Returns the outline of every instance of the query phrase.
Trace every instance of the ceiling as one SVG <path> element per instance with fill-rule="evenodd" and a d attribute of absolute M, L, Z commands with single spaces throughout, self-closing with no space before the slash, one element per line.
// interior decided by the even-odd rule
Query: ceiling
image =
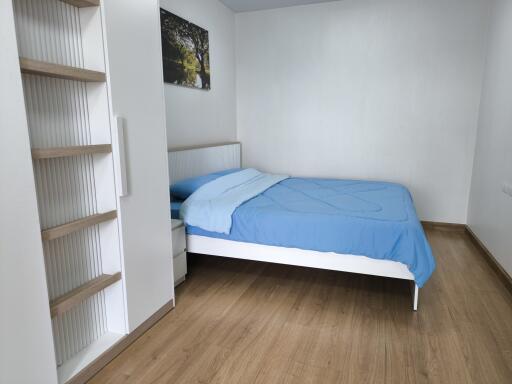
<path fill-rule="evenodd" d="M 259 10 L 277 8 L 299 5 L 328 2 L 333 0 L 219 0 L 231 9 L 236 12 L 243 12 Z"/>

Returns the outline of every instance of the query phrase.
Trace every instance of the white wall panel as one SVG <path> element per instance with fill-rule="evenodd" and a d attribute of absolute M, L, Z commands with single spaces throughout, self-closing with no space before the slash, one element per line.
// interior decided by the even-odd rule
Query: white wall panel
<path fill-rule="evenodd" d="M 491 1 L 486 0 L 345 0 L 321 4 L 236 14 L 237 51 L 237 118 L 238 138 L 243 144 L 243 163 L 266 171 L 303 176 L 386 180 L 404 184 L 412 191 L 420 218 L 426 220 L 465 223 L 474 150 Z"/>
<path fill-rule="evenodd" d="M 507 272 L 512 276 L 512 197 L 502 191 L 505 185 L 512 185 L 512 43 L 512 2 L 508 0 L 496 0 L 493 14 L 490 34 L 488 55 L 482 94 L 477 142 L 471 189 L 468 224 Z"/>
<path fill-rule="evenodd" d="M 160 0 L 161 7 L 186 19 L 209 31 L 211 78 L 211 90 L 207 91 L 182 87 L 171 84 L 164 84 L 166 108 L 168 147 L 172 147 L 233 141 L 236 139 L 236 103 L 235 70 L 235 18 L 234 13 L 218 0 Z"/>

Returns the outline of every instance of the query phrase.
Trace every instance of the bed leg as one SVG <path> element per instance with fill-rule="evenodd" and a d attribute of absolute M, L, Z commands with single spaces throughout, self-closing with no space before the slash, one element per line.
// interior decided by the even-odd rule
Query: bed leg
<path fill-rule="evenodd" d="M 413 311 L 417 311 L 418 307 L 419 289 L 419 287 L 413 282 L 414 287 L 412 291 L 413 297 Z"/>

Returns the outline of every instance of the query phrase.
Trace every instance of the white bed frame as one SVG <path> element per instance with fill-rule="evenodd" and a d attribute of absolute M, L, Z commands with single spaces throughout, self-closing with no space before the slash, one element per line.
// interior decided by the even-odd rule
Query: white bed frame
<path fill-rule="evenodd" d="M 187 234 L 187 251 L 193 253 L 283 264 L 355 273 L 407 280 L 411 282 L 413 301 L 413 310 L 417 311 L 418 304 L 419 288 L 414 282 L 414 277 L 405 265 L 399 262 L 373 259 L 368 257 L 297 249 L 240 242 Z M 169 150 L 169 175 L 171 183 L 187 178 L 201 175 L 221 170 L 241 167 L 241 143 L 223 143 L 215 145 L 178 148 Z"/>

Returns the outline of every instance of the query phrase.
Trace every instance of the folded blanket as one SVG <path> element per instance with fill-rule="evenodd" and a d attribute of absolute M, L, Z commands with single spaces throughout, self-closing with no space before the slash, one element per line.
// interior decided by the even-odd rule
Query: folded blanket
<path fill-rule="evenodd" d="M 232 214 L 237 208 L 245 202 L 257 196 L 274 185 L 290 177 L 289 176 L 265 174 L 250 168 L 221 177 L 202 186 L 187 199 L 182 205 L 180 211 L 180 216 L 184 221 L 186 225 L 194 226 L 207 231 L 228 234 L 230 233 L 232 224 Z"/>

